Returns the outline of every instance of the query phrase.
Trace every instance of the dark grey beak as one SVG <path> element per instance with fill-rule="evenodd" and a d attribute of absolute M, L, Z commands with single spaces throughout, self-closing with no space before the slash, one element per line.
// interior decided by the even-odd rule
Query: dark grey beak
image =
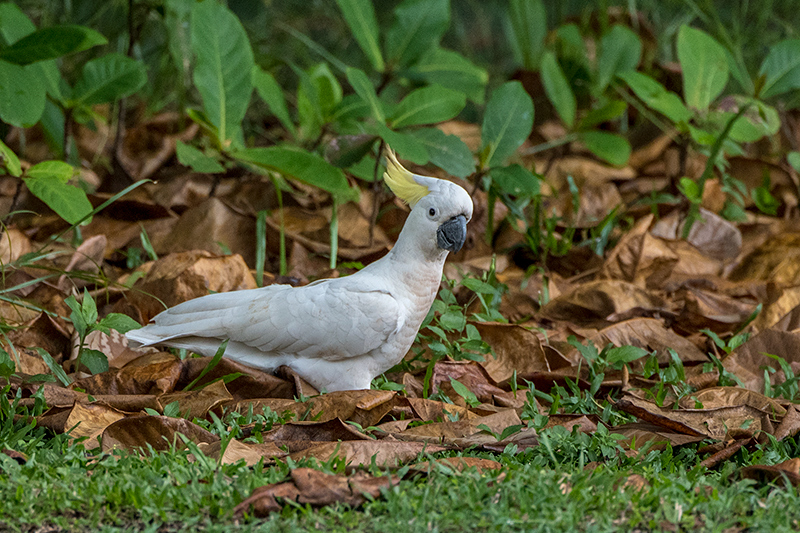
<path fill-rule="evenodd" d="M 457 215 L 438 227 L 437 234 L 437 243 L 439 248 L 453 252 L 458 252 L 462 247 L 466 239 L 466 225 L 467 223 L 465 215 Z"/>

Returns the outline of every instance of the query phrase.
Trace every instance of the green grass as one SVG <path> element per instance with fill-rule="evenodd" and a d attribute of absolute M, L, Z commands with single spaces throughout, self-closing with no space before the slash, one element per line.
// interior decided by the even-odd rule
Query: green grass
<path fill-rule="evenodd" d="M 501 461 L 504 477 L 498 481 L 496 473 L 482 474 L 472 470 L 457 475 L 442 469 L 427 476 L 408 477 L 381 497 L 356 509 L 341 505 L 315 509 L 294 505 L 267 519 L 249 518 L 236 522 L 231 510 L 257 486 L 283 480 L 290 465 L 248 468 L 242 464 L 218 467 L 214 461 L 191 460 L 188 451 L 161 452 L 145 459 L 130 454 L 98 455 L 87 453 L 82 445 L 68 445 L 63 438 L 38 440 L 24 465 L 0 453 L 0 531 L 36 531 L 43 526 L 52 526 L 48 531 L 372 531 L 616 531 L 637 529 L 643 531 L 723 531 L 734 526 L 755 531 L 795 531 L 800 520 L 800 499 L 796 489 L 789 490 L 739 479 L 736 473 L 743 464 L 772 464 L 799 454 L 800 444 L 791 439 L 761 447 L 752 453 L 742 451 L 716 471 L 695 467 L 701 458 L 694 449 L 652 451 L 634 459 L 608 451 L 609 436 L 571 434 L 562 429 L 546 431 L 548 443 L 515 455 L 467 453 Z M 626 479 L 633 473 L 643 476 L 650 486 L 645 489 L 623 488 Z M 342 472 L 344 465 L 336 461 L 319 467 L 330 472 Z M 586 464 L 605 455 L 611 459 L 601 464 Z"/>

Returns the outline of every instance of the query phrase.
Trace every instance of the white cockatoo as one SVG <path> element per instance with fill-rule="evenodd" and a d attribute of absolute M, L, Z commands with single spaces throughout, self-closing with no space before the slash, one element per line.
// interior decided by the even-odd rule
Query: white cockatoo
<path fill-rule="evenodd" d="M 249 366 L 270 372 L 285 364 L 320 391 L 369 389 L 373 379 L 401 361 L 409 349 L 438 292 L 446 256 L 462 247 L 466 237 L 466 225 L 473 213 L 473 200 L 462 187 L 449 181 L 413 174 L 400 164 L 390 149 L 384 179 L 392 191 L 412 208 L 394 247 L 385 256 L 352 275 L 340 278 L 319 280 L 304 286 L 273 285 L 256 289 L 213 294 L 184 302 L 157 315 L 151 324 L 125 334 L 135 344 L 177 347 L 208 356 L 213 356 L 224 339 L 230 339 L 224 356 Z"/>

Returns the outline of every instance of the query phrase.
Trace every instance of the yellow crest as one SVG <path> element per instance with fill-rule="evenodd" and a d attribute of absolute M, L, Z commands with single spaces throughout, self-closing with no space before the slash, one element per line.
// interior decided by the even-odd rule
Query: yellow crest
<path fill-rule="evenodd" d="M 421 199 L 429 193 L 429 187 L 420 184 L 414 179 L 413 174 L 402 166 L 399 162 L 393 150 L 387 147 L 387 169 L 383 176 L 384 180 L 394 194 L 402 200 L 408 203 L 412 208 Z"/>

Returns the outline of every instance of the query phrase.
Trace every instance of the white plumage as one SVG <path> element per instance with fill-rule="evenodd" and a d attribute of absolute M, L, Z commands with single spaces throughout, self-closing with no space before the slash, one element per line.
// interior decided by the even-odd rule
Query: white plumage
<path fill-rule="evenodd" d="M 399 362 L 408 351 L 437 293 L 447 252 L 461 249 L 466 236 L 466 224 L 472 216 L 473 202 L 464 188 L 448 181 L 412 174 L 400 165 L 393 153 L 389 152 L 385 180 L 396 194 L 413 207 L 395 245 L 387 255 L 351 276 L 317 281 L 306 286 L 294 288 L 287 285 L 273 285 L 258 289 L 213 294 L 182 303 L 157 315 L 152 324 L 126 334 L 129 340 L 144 345 L 161 345 L 182 348 L 207 356 L 214 355 L 223 339 L 230 339 L 224 356 L 269 372 L 286 364 L 319 390 L 331 391 L 370 388 L 371 380 Z"/>

